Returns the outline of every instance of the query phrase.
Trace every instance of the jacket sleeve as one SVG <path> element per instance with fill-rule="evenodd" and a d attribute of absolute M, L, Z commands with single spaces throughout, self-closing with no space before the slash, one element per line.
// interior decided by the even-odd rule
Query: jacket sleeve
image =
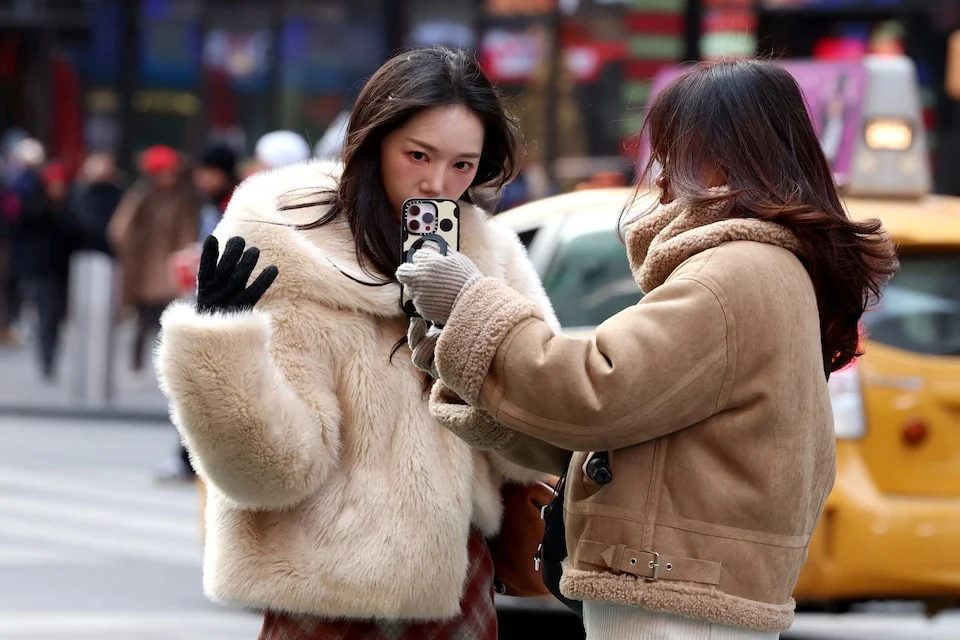
<path fill-rule="evenodd" d="M 272 331 L 269 314 L 259 310 L 226 314 L 197 314 L 189 303 L 173 303 L 163 315 L 161 341 L 157 351 L 157 361 L 163 392 L 169 397 L 172 418 L 198 466 L 199 472 L 239 505 L 253 509 L 293 506 L 317 490 L 337 464 L 341 413 L 330 367 L 312 354 L 295 363 L 315 386 L 311 396 L 321 398 L 311 406 L 297 393 L 271 356 Z"/>
<path fill-rule="evenodd" d="M 526 480 L 525 475 L 513 466 L 559 476 L 564 471 L 570 452 L 541 440 L 511 429 L 498 422 L 483 408 L 470 406 L 442 383 L 437 383 L 431 398 L 431 409 L 434 416 L 440 423 L 476 449 L 485 451 L 492 456 L 502 458 L 507 464 L 494 463 L 496 467 L 508 470 L 504 475 L 516 480 Z M 555 331 L 559 331 L 559 322 L 540 279 L 528 257 L 525 248 L 512 230 L 491 219 L 489 231 L 495 243 L 498 255 L 502 260 L 505 284 L 531 302 L 539 311 L 547 324 Z"/>
<path fill-rule="evenodd" d="M 555 334 L 537 307 L 496 280 L 487 277 L 462 295 L 437 344 L 436 363 L 442 380 L 469 403 L 482 405 L 503 425 L 564 449 L 582 451 L 620 449 L 659 437 L 704 420 L 726 404 L 735 357 L 728 344 L 733 344 L 733 321 L 727 317 L 716 288 L 695 274 L 667 281 L 638 303 L 601 324 L 591 340 Z"/>

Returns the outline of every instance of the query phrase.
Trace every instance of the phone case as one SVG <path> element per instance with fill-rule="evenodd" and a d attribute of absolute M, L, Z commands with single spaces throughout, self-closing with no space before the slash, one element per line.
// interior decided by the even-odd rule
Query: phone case
<path fill-rule="evenodd" d="M 458 250 L 460 240 L 459 207 L 456 201 L 448 199 L 415 198 L 406 200 L 403 205 L 401 218 L 402 252 L 401 261 L 412 262 L 413 255 L 425 242 L 430 241 L 439 245 L 440 251 L 445 255 L 449 249 Z M 401 284 L 401 308 L 409 317 L 420 317 Z"/>

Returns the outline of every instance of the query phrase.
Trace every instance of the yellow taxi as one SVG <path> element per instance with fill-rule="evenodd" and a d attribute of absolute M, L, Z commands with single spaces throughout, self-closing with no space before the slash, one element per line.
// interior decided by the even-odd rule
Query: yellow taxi
<path fill-rule="evenodd" d="M 877 599 L 923 600 L 933 610 L 960 603 L 960 198 L 929 195 L 929 172 L 919 124 L 919 100 L 889 101 L 890 92 L 917 97 L 910 61 L 885 59 L 864 61 L 867 99 L 863 103 L 851 165 L 842 180 L 845 204 L 852 218 L 879 218 L 898 244 L 902 267 L 886 288 L 881 305 L 864 317 L 865 355 L 843 371 L 833 374 L 829 384 L 834 408 L 838 463 L 837 480 L 814 538 L 794 595 L 801 604 L 842 609 L 853 602 Z M 596 325 L 641 298 L 616 231 L 621 210 L 634 194 L 633 187 L 578 191 L 531 202 L 500 214 L 499 218 L 518 232 L 543 280 L 565 332 L 590 334 Z"/>

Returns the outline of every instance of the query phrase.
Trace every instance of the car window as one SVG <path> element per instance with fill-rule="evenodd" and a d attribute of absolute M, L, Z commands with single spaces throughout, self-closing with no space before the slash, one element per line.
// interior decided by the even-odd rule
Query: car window
<path fill-rule="evenodd" d="M 536 235 L 539 230 L 539 227 L 535 227 L 528 230 L 518 233 L 518 237 L 525 248 L 529 248 Z"/>
<path fill-rule="evenodd" d="M 887 286 L 878 308 L 864 316 L 864 324 L 870 340 L 916 353 L 941 356 L 960 355 L 960 253 L 928 255 L 901 255 L 901 268 Z"/>
<path fill-rule="evenodd" d="M 624 247 L 613 228 L 606 227 L 598 230 L 568 236 L 563 239 L 544 274 L 543 280 L 544 286 L 563 327 L 592 327 L 639 301 L 642 295 L 632 276 Z"/>

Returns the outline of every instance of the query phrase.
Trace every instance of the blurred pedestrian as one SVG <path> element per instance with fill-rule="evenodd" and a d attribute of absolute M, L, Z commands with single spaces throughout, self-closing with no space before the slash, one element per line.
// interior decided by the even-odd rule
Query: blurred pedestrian
<path fill-rule="evenodd" d="M 22 299 L 33 307 L 37 323 L 36 332 L 41 371 L 45 381 L 51 381 L 54 377 L 62 323 L 66 315 L 67 307 L 70 257 L 75 248 L 76 222 L 69 204 L 70 179 L 65 165 L 53 161 L 41 171 L 41 191 L 23 200 L 15 225 L 16 232 L 22 253 L 20 268 Z"/>
<path fill-rule="evenodd" d="M 249 175 L 260 171 L 277 169 L 306 161 L 311 157 L 311 150 L 306 140 L 300 135 L 292 131 L 278 130 L 263 135 L 256 143 L 253 161 L 247 169 Z"/>
<path fill-rule="evenodd" d="M 7 267 L 6 278 L 0 293 L 4 300 L 2 338 L 6 344 L 16 345 L 19 341 L 14 328 L 20 317 L 23 290 L 22 279 L 24 275 L 25 263 L 28 259 L 27 252 L 17 221 L 24 207 L 35 212 L 44 198 L 41 170 L 46 160 L 46 151 L 40 141 L 25 135 L 12 136 L 6 171 L 6 188 L 3 194 L 3 214 L 7 222 Z"/>
<path fill-rule="evenodd" d="M 152 337 L 159 328 L 159 319 L 165 307 L 179 295 L 179 288 L 169 264 L 172 254 L 196 242 L 201 202 L 191 183 L 184 174 L 180 156 L 173 148 L 160 145 L 146 149 L 141 158 L 140 166 L 143 177 L 127 191 L 108 224 L 108 238 L 122 268 L 121 304 L 132 308 L 136 315 L 136 327 L 130 365 L 135 375 L 143 372 Z"/>
<path fill-rule="evenodd" d="M 13 277 L 11 260 L 14 226 L 14 222 L 19 213 L 19 203 L 12 189 L 7 182 L 5 167 L 0 164 L 0 347 L 14 347 L 20 345 L 14 326 L 16 318 L 16 301 L 15 282 Z"/>
<path fill-rule="evenodd" d="M 117 177 L 116 163 L 112 155 L 104 152 L 97 152 L 89 155 L 81 168 L 81 180 L 77 183 L 74 199 L 74 206 L 80 237 L 80 248 L 109 254 L 113 252 L 107 233 L 110 221 L 117 209 L 124 193 Z"/>
<path fill-rule="evenodd" d="M 792 625 L 795 605 L 792 596 L 809 544 L 835 479 L 836 461 L 834 424 L 827 379 L 859 355 L 859 319 L 897 267 L 895 248 L 877 220 L 853 221 L 846 214 L 796 80 L 777 64 L 743 60 L 695 67 L 665 88 L 650 104 L 646 124 L 653 154 L 643 176 L 659 165 L 657 205 L 631 214 L 624 242 L 643 301 L 605 321 L 589 338 L 563 335 L 542 319 L 542 311 L 498 281 L 483 277 L 466 255 L 420 251 L 396 273 L 424 317 L 444 326 L 433 360 L 441 379 L 471 405 L 485 409 L 502 421 L 482 434 L 471 426 L 455 428 L 468 441 L 499 448 L 521 435 L 541 440 L 544 453 L 557 448 L 578 450 L 566 468 L 565 502 L 549 512 L 564 521 L 566 550 L 552 555 L 544 548 L 545 576 L 562 567 L 559 595 L 581 602 L 587 640 L 684 639 L 773 640 Z"/>
<path fill-rule="evenodd" d="M 213 143 L 203 151 L 193 172 L 193 182 L 204 201 L 201 208 L 198 241 L 171 255 L 170 265 L 179 285 L 181 298 L 192 299 L 196 281 L 196 270 L 199 265 L 200 241 L 212 233 L 222 218 L 237 183 L 237 156 L 231 148 L 221 143 Z M 156 476 L 159 482 L 171 482 L 190 481 L 196 478 L 196 473 L 184 444 L 178 440 L 175 453 L 161 464 Z"/>
<path fill-rule="evenodd" d="M 493 559 L 484 537 L 497 534 L 502 514 L 500 487 L 507 479 L 529 483 L 542 477 L 472 448 L 438 428 L 437 419 L 474 424 L 493 420 L 465 406 L 409 363 L 410 349 L 431 338 L 426 326 L 405 316 L 392 274 L 401 260 L 400 211 L 407 197 L 458 198 L 464 250 L 492 276 L 508 282 L 552 317 L 550 305 L 517 237 L 471 202 L 481 184 L 498 189 L 512 176 L 516 158 L 516 133 L 494 88 L 472 56 L 442 48 L 406 52 L 384 64 L 363 88 L 352 112 L 342 163 L 310 162 L 258 174 L 240 186 L 216 232 L 204 243 L 195 303 L 175 303 L 166 311 L 157 362 L 175 421 L 208 488 L 205 583 L 209 595 L 266 611 L 261 640 L 341 638 L 458 638 L 497 639 Z M 269 267 L 255 275 L 258 257 Z M 391 357 L 402 348 L 408 357 Z"/>
<path fill-rule="evenodd" d="M 213 232 L 225 211 L 231 196 L 238 183 L 237 170 L 237 157 L 232 148 L 222 144 L 212 144 L 204 150 L 193 173 L 194 184 L 200 192 L 205 201 L 202 208 L 198 243 Z"/>

